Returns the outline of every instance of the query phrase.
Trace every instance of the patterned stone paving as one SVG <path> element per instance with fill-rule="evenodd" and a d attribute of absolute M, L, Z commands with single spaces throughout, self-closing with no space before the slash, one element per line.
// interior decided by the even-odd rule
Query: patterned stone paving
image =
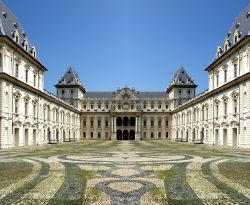
<path fill-rule="evenodd" d="M 0 190 L 0 204 L 60 204 L 127 205 L 188 204 L 250 204 L 250 188 L 229 177 L 224 173 L 220 171 L 221 164 L 236 161 L 243 164 L 247 169 L 237 171 L 242 173 L 241 179 L 249 186 L 250 164 L 249 150 L 242 150 L 224 149 L 202 145 L 195 145 L 162 141 L 130 142 L 85 141 L 78 143 L 8 150 L 1 150 L 0 155 L 0 173 L 8 174 L 7 170 L 1 169 L 1 163 L 17 161 L 23 161 L 32 164 L 32 170 L 27 176 L 12 182 Z"/>

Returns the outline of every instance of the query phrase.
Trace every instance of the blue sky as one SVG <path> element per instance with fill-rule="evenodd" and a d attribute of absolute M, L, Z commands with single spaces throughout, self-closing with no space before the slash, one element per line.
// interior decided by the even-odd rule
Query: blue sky
<path fill-rule="evenodd" d="M 40 60 L 47 67 L 48 71 L 45 75 L 45 88 L 51 92 L 55 92 L 54 86 L 71 64 L 76 70 L 88 91 L 112 91 L 127 86 L 142 91 L 164 91 L 178 68 L 182 65 L 198 85 L 197 92 L 207 89 L 207 74 L 204 70 L 213 60 L 217 46 L 222 43 L 235 18 L 248 4 L 250 0 L 127 0 L 42 0 L 38 1 L 30 0 L 3 0 L 14 13 L 18 17 L 32 44 L 36 46 Z"/>

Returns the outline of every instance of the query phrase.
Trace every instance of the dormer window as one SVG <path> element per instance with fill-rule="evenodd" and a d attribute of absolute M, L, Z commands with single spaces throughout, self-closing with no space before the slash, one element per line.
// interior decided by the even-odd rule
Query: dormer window
<path fill-rule="evenodd" d="M 240 32 L 238 31 L 236 31 L 234 35 L 234 43 L 237 43 L 239 41 L 240 37 Z"/>
<path fill-rule="evenodd" d="M 231 44 L 229 39 L 227 39 L 224 44 L 224 50 L 225 52 L 229 50 L 230 46 L 230 44 Z"/>
<path fill-rule="evenodd" d="M 7 17 L 7 12 L 2 12 L 2 14 L 6 20 Z"/>
<path fill-rule="evenodd" d="M 16 29 L 13 33 L 13 38 L 16 43 L 19 44 L 19 34 L 17 30 Z"/>
<path fill-rule="evenodd" d="M 239 28 L 240 24 L 240 22 L 237 22 L 235 26 L 237 28 Z"/>
<path fill-rule="evenodd" d="M 27 51 L 28 51 L 28 43 L 27 39 L 24 39 L 23 44 L 24 49 Z"/>
<path fill-rule="evenodd" d="M 218 47 L 217 50 L 217 58 L 219 58 L 221 56 L 222 52 L 222 48 L 220 47 Z"/>
<path fill-rule="evenodd" d="M 246 17 L 249 18 L 250 16 L 250 12 L 249 10 L 246 14 Z"/>
<path fill-rule="evenodd" d="M 32 55 L 35 59 L 36 57 L 36 51 L 35 47 L 32 47 L 31 52 Z"/>

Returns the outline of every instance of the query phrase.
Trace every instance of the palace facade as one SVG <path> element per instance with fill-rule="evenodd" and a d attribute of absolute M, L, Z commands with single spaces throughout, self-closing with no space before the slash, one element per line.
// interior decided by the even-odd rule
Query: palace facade
<path fill-rule="evenodd" d="M 168 139 L 182 142 L 203 143 L 246 148 L 250 148 L 250 5 L 236 18 L 222 45 L 217 49 L 216 58 L 207 68 L 209 83 L 208 90 L 196 96 L 196 84 L 183 67 L 179 68 L 165 91 L 159 92 L 141 92 L 127 87 L 109 92 L 91 92 L 87 91 L 74 68 L 70 67 L 55 86 L 58 94 L 54 95 L 44 90 L 44 74 L 47 70 L 39 60 L 35 47 L 31 45 L 27 36 L 18 20 L 6 6 L 0 0 L 0 148 L 6 148 L 23 146 L 75 141 L 89 139 L 112 140 L 129 140 Z"/>

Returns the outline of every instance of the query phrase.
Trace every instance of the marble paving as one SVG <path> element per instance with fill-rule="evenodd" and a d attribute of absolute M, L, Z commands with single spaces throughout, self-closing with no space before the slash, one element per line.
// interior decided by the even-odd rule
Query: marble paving
<path fill-rule="evenodd" d="M 23 161 L 32 164 L 32 170 L 27 176 L 16 181 L 0 189 L 0 204 L 68 204 L 121 205 L 186 204 L 250 204 L 250 187 L 236 181 L 225 176 L 220 171 L 220 164 L 236 160 L 245 164 L 250 168 L 250 161 L 249 152 L 242 150 L 230 150 L 233 154 L 229 156 L 226 150 L 216 155 L 215 151 L 203 145 L 202 148 L 197 148 L 187 144 L 182 145 L 171 143 L 165 146 L 165 143 L 150 142 L 132 142 L 128 141 L 118 142 L 97 142 L 84 142 L 78 145 L 70 143 L 66 145 L 60 146 L 53 145 L 38 149 L 34 148 L 2 151 L 0 153 L 0 163 L 11 163 L 16 160 Z"/>

